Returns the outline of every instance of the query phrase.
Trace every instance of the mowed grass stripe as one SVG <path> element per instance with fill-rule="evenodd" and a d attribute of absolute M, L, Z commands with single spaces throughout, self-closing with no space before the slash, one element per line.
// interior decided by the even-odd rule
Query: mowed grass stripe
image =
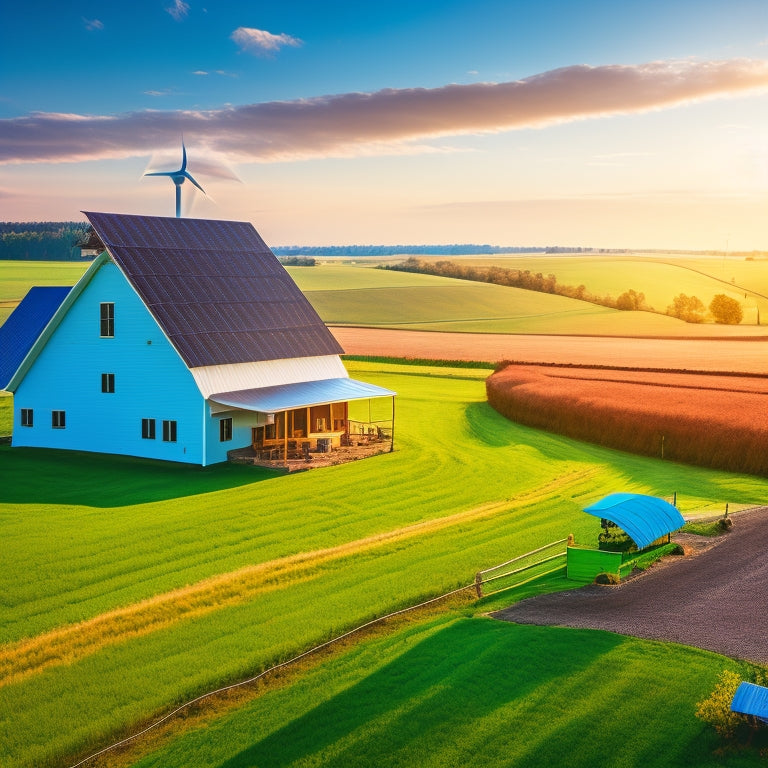
<path fill-rule="evenodd" d="M 496 515 L 550 494 L 552 487 L 543 487 L 512 502 L 507 500 L 489 503 L 451 515 L 421 522 L 333 547 L 295 555 L 247 567 L 145 600 L 133 605 L 107 612 L 87 621 L 64 627 L 0 648 L 0 687 L 18 682 L 51 666 L 72 663 L 105 647 L 167 627 L 179 621 L 209 613 L 223 607 L 247 601 L 265 592 L 285 588 L 316 576 L 324 564 L 363 553 L 372 549 Z M 573 473 L 569 480 L 581 480 L 593 472 L 588 469 Z"/>

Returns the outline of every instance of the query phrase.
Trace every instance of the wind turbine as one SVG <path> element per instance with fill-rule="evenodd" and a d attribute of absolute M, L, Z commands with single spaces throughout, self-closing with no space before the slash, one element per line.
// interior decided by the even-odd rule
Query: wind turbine
<path fill-rule="evenodd" d="M 177 171 L 161 172 L 147 172 L 143 176 L 165 176 L 170 177 L 175 186 L 176 218 L 181 217 L 181 187 L 185 180 L 188 180 L 204 194 L 206 194 L 204 189 L 192 176 L 186 169 L 187 165 L 187 156 L 183 138 L 182 141 L 182 162 L 181 166 Z"/>

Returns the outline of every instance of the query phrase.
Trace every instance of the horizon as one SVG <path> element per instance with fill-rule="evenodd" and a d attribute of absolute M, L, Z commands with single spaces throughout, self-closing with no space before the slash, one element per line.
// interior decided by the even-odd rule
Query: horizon
<path fill-rule="evenodd" d="M 194 2 L 140 0 L 129 8 L 91 6 L 88 17 L 48 0 L 32 8 L 16 4 L 5 11 L 0 46 L 5 79 L 0 94 L 0 206 L 7 221 L 78 221 L 82 209 L 173 216 L 173 183 L 142 174 L 179 168 L 183 135 L 191 173 L 208 194 L 183 184 L 184 216 L 251 221 L 266 241 L 320 247 L 340 243 L 412 244 L 525 242 L 531 248 L 581 242 L 594 249 L 743 252 L 768 251 L 768 136 L 764 127 L 768 109 L 768 9 L 758 0 L 606 3 L 554 0 L 544 7 L 500 0 L 392 2 L 385 12 L 343 0 L 321 8 L 304 0 L 256 10 L 242 0 L 208 9 Z"/>

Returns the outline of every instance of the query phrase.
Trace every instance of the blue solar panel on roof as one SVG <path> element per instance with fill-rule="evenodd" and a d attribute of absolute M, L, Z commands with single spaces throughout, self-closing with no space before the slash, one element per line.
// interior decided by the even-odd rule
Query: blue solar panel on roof
<path fill-rule="evenodd" d="M 131 282 L 166 334 L 190 367 L 301 357 L 342 354 L 343 350 L 302 293 L 250 223 L 85 212 L 88 218 L 113 259 Z"/>
<path fill-rule="evenodd" d="M 0 389 L 5 389 L 35 342 L 47 325 L 70 291 L 71 287 L 32 287 L 0 328 Z"/>

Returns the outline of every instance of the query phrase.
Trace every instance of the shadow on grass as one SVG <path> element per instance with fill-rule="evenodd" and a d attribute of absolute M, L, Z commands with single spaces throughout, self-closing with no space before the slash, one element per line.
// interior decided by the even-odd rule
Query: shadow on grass
<path fill-rule="evenodd" d="M 451 624 L 352 687 L 321 704 L 258 743 L 251 746 L 221 764 L 220 768 L 279 767 L 293 765 L 418 765 L 428 754 L 432 765 L 441 750 L 445 756 L 445 765 L 459 765 L 451 756 L 451 735 L 475 722 L 481 741 L 494 733 L 480 734 L 495 710 L 525 699 L 548 681 L 573 675 L 625 640 L 617 636 L 602 633 L 580 649 L 555 643 L 551 633 L 532 627 L 519 632 L 503 630 L 492 622 L 465 620 Z M 541 663 L 541 649 L 545 634 L 548 648 L 546 665 Z"/>
<path fill-rule="evenodd" d="M 279 476 L 275 471 L 256 467 L 224 463 L 203 468 L 184 464 L 121 456 L 59 450 L 0 446 L 0 503 L 70 504 L 97 507 L 113 507 L 167 500 L 239 487 Z"/>

